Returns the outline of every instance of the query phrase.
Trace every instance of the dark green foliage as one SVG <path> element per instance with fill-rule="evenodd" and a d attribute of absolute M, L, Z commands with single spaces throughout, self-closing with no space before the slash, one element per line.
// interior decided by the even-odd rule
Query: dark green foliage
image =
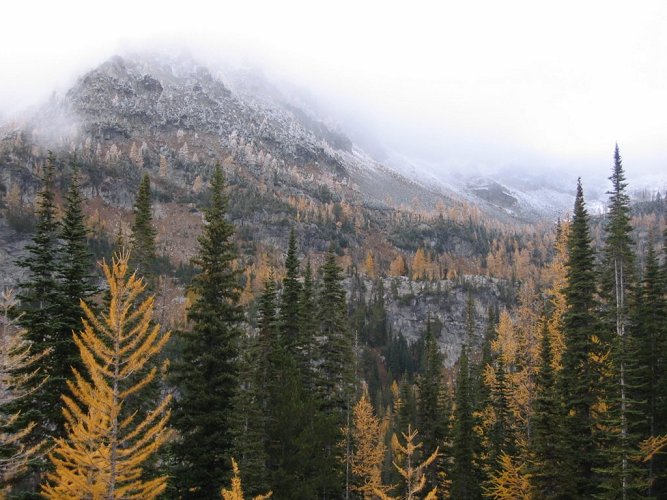
<path fill-rule="evenodd" d="M 226 219 L 227 200 L 225 195 L 222 171 L 218 165 L 214 172 L 211 184 L 212 192 L 210 206 L 205 210 L 206 224 L 199 240 L 200 250 L 193 261 L 202 271 L 192 279 L 191 291 L 195 299 L 188 311 L 190 330 L 182 332 L 182 358 L 174 365 L 173 380 L 179 395 L 175 402 L 172 423 L 181 436 L 174 447 L 177 462 L 173 472 L 174 478 L 172 482 L 179 494 L 187 498 L 212 498 L 217 496 L 228 474 L 231 444 L 232 400 L 238 388 L 237 366 L 239 329 L 243 317 L 238 302 L 240 293 L 239 280 L 240 270 L 233 267 L 236 253 L 233 237 L 234 227 Z"/>
<path fill-rule="evenodd" d="M 322 384 L 320 388 L 322 401 L 326 412 L 332 414 L 337 414 L 342 418 L 348 407 L 353 393 L 352 388 L 354 375 L 353 362 L 352 338 L 347 323 L 347 312 L 345 292 L 342 286 L 341 270 L 336 262 L 334 253 L 331 247 L 322 268 L 322 282 L 318 299 L 318 311 L 320 326 L 321 343 L 320 348 Z"/>
<path fill-rule="evenodd" d="M 308 261 L 305 268 L 303 285 L 299 302 L 298 312 L 299 324 L 299 345 L 301 349 L 302 361 L 303 363 L 301 367 L 303 387 L 308 391 L 312 392 L 314 388 L 316 373 L 312 366 L 316 355 L 316 344 L 315 337 L 318 332 L 317 309 L 315 298 L 316 291 L 310 261 Z"/>
<path fill-rule="evenodd" d="M 599 330 L 595 285 L 594 258 L 589 231 L 589 218 L 584 203 L 582 186 L 579 181 L 568 241 L 567 284 L 564 291 L 568 307 L 563 319 L 566 346 L 562 359 L 563 367 L 560 382 L 564 404 L 565 424 L 565 452 L 568 458 L 564 466 L 564 477 L 568 478 L 568 483 L 560 486 L 562 494 L 570 498 L 589 498 L 598 491 L 598 479 L 592 474 L 598 460 L 593 435 L 595 423 L 593 407 L 599 394 L 599 375 L 591 360 L 593 354 L 599 354 L 599 347 L 594 341 L 594 336 Z"/>
<path fill-rule="evenodd" d="M 459 361 L 459 367 L 455 398 L 452 444 L 452 454 L 453 464 L 451 474 L 452 480 L 451 493 L 453 498 L 462 499 L 475 499 L 481 497 L 481 492 L 475 454 L 475 440 L 472 395 L 469 360 L 468 355 L 468 347 L 464 343 Z"/>
<path fill-rule="evenodd" d="M 157 257 L 155 243 L 156 231 L 153 225 L 151 206 L 151 191 L 150 180 L 148 174 L 144 174 L 139 187 L 134 207 L 134 213 L 135 217 L 132 226 L 132 232 L 130 241 L 131 255 L 132 260 L 138 271 L 138 273 L 146 278 L 149 285 L 153 285 L 156 262 Z"/>
<path fill-rule="evenodd" d="M 417 424 L 423 445 L 423 456 L 429 457 L 438 447 L 442 453 L 444 447 L 444 443 L 447 436 L 447 427 L 449 415 L 445 397 L 445 390 L 443 376 L 443 365 L 442 356 L 439 350 L 429 317 L 427 322 L 422 369 L 416 383 L 418 392 L 418 419 Z M 429 490 L 437 485 L 436 468 L 432 467 L 428 474 Z"/>
<path fill-rule="evenodd" d="M 639 364 L 639 382 L 636 392 L 636 398 L 644 403 L 644 417 L 637 429 L 642 439 L 667 433 L 667 307 L 664 284 L 661 275 L 652 237 L 650 236 L 643 277 L 637 296 L 633 325 L 633 335 L 637 341 Z M 658 455 L 646 464 L 649 484 L 648 495 L 660 498 L 667 495 L 667 478 L 665 474 L 667 463 L 664 455 Z"/>
<path fill-rule="evenodd" d="M 31 435 L 32 439 L 37 440 L 64 435 L 64 420 L 60 410 L 60 395 L 70 393 L 65 382 L 71 375 L 72 353 L 78 352 L 74 344 L 71 329 L 71 321 L 66 321 L 63 316 L 61 291 L 59 281 L 61 249 L 58 239 L 62 230 L 56 218 L 54 185 L 55 177 L 54 165 L 55 159 L 51 154 L 45 169 L 42 189 L 38 196 L 36 231 L 31 243 L 26 246 L 27 256 L 17 262 L 27 273 L 25 281 L 20 284 L 19 304 L 20 323 L 26 330 L 26 339 L 33 343 L 36 353 L 48 349 L 53 352 L 41 361 L 41 371 L 49 379 L 38 390 L 28 395 L 22 402 L 26 421 L 37 421 L 37 427 Z"/>
<path fill-rule="evenodd" d="M 259 381 L 259 364 L 260 350 L 257 336 L 245 336 L 240 346 L 239 369 L 239 388 L 233 400 L 232 432 L 233 436 L 232 444 L 233 448 L 232 455 L 237 461 L 242 474 L 244 491 L 249 495 L 258 495 L 270 490 L 266 465 L 267 459 L 265 450 L 266 428 L 266 418 L 263 406 L 265 392 Z"/>
<path fill-rule="evenodd" d="M 281 341 L 288 353 L 293 356 L 301 355 L 303 347 L 299 345 L 299 301 L 301 293 L 301 285 L 298 280 L 299 272 L 299 264 L 297 256 L 297 247 L 295 233 L 293 229 L 290 232 L 287 256 L 285 261 L 286 273 L 283 282 L 283 289 L 281 299 L 279 320 Z"/>
<path fill-rule="evenodd" d="M 563 481 L 562 473 L 563 469 L 562 464 L 567 458 L 562 455 L 563 450 L 561 445 L 563 441 L 562 428 L 563 416 L 558 392 L 556 388 L 556 374 L 552 366 L 553 356 L 548 329 L 548 321 L 546 315 L 542 319 L 543 325 L 540 356 L 540 367 L 536 377 L 536 392 L 533 404 L 534 416 L 531 423 L 530 448 L 532 458 L 530 467 L 531 483 L 536 491 L 540 492 L 540 497 L 546 499 L 563 498 L 560 494 L 560 486 Z"/>
<path fill-rule="evenodd" d="M 607 413 L 602 416 L 606 425 L 596 438 L 601 452 L 601 461 L 597 469 L 602 477 L 602 495 L 605 499 L 617 494 L 622 498 L 638 495 L 641 488 L 640 471 L 633 457 L 638 444 L 637 425 L 641 419 L 641 404 L 633 397 L 638 384 L 637 353 L 630 323 L 629 313 L 634 290 L 634 258 L 632 247 L 630 216 L 630 200 L 625 191 L 627 186 L 618 147 L 616 145 L 609 203 L 609 211 L 607 216 L 606 235 L 600 272 L 600 283 L 599 292 L 602 309 L 602 327 L 599 336 L 610 351 L 609 368 L 603 374 L 601 385 L 605 391 L 604 398 L 608 407 Z"/>

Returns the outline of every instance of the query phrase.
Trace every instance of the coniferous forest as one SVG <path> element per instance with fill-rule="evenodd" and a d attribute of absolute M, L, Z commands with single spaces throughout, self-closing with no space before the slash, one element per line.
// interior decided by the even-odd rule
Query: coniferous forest
<path fill-rule="evenodd" d="M 243 203 L 254 203 L 250 196 L 231 202 L 230 170 L 218 165 L 196 187 L 203 193 L 193 260 L 177 268 L 159 247 L 153 208 L 156 176 L 142 173 L 128 218 L 112 238 L 100 238 L 86 212 L 81 177 L 90 173 L 73 158 L 47 157 L 32 210 L 10 197 L 3 201 L 3 215 L 11 226 L 31 236 L 17 265 L 23 273 L 17 287 L 2 291 L 2 341 L 0 345 L 0 465 L 1 497 L 16 498 L 321 499 L 591 499 L 667 498 L 667 242 L 661 198 L 650 207 L 632 201 L 618 145 L 611 161 L 606 210 L 594 215 L 587 209 L 584 186 L 578 181 L 572 214 L 546 227 L 543 249 L 468 217 L 460 225 L 441 213 L 430 221 L 435 229 L 431 248 L 419 244 L 414 232 L 423 219 L 393 220 L 392 243 L 404 251 L 389 256 L 368 250 L 353 252 L 340 235 L 369 229 L 337 205 L 312 225 L 326 228 L 329 244 L 315 255 L 295 216 L 280 228 L 285 245 L 279 259 L 248 258 Z M 386 301 L 405 282 L 425 295 L 443 293 L 442 282 L 458 283 L 466 292 L 463 339 L 455 356 L 440 347 L 445 324 L 430 316 L 418 326 L 422 335 L 410 342 L 389 324 Z M 475 299 L 472 267 L 502 282 L 502 301 L 485 308 Z M 476 246 L 470 262 L 447 257 L 447 236 L 457 231 L 470 235 Z M 182 317 L 173 319 L 168 301 L 169 282 L 183 284 Z"/>

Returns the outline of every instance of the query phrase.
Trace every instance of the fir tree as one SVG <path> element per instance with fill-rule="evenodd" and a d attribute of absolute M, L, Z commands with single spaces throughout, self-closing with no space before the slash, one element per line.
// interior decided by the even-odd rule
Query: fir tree
<path fill-rule="evenodd" d="M 565 339 L 565 349 L 562 359 L 563 366 L 560 379 L 565 418 L 565 452 L 569 459 L 563 466 L 565 470 L 563 477 L 567 478 L 567 483 L 561 485 L 561 493 L 568 498 L 589 498 L 598 491 L 598 479 L 593 472 L 597 462 L 597 452 L 593 438 L 595 419 L 593 411 L 599 395 L 599 377 L 592 360 L 600 351 L 594 337 L 599 330 L 597 317 L 596 286 L 594 267 L 594 257 L 589 230 L 589 217 L 585 207 L 582 186 L 579 180 L 568 240 L 567 283 L 565 289 L 567 308 L 563 318 L 563 328 Z"/>
<path fill-rule="evenodd" d="M 144 275 L 151 286 L 154 286 L 154 278 L 156 259 L 157 258 L 155 241 L 156 235 L 156 231 L 153 225 L 151 202 L 150 179 L 148 174 L 144 174 L 138 190 L 134 207 L 134 220 L 131 228 L 132 232 L 130 239 L 130 245 L 133 265 L 137 267 L 139 274 Z"/>
<path fill-rule="evenodd" d="M 341 429 L 346 426 L 350 428 L 351 410 L 351 400 L 353 393 L 354 365 L 351 335 L 347 326 L 347 315 L 345 293 L 342 287 L 341 269 L 337 265 L 332 247 L 330 247 L 321 270 L 323 274 L 321 287 L 318 299 L 318 310 L 320 346 L 320 363 L 317 381 L 316 394 L 320 404 L 320 409 L 323 425 L 329 429 L 326 434 L 330 440 L 325 445 L 324 458 L 329 464 L 329 477 L 339 485 L 344 483 L 341 453 L 347 446 L 339 447 L 338 442 L 347 440 L 350 436 L 341 436 Z M 336 491 L 327 490 L 325 496 L 336 495 Z"/>
<path fill-rule="evenodd" d="M 62 243 L 58 274 L 60 290 L 60 313 L 62 317 L 63 336 L 69 333 L 79 330 L 81 326 L 81 319 L 84 315 L 81 305 L 82 300 L 87 301 L 97 290 L 93 283 L 94 278 L 91 274 L 92 258 L 88 245 L 88 232 L 85 225 L 85 218 L 83 213 L 78 172 L 75 165 L 74 171 L 66 198 L 66 204 L 64 216 L 60 224 L 60 239 Z M 62 343 L 60 357 L 69 369 L 74 368 L 80 371 L 83 366 L 80 357 L 72 348 L 72 342 L 68 340 Z"/>
<path fill-rule="evenodd" d="M 451 493 L 453 498 L 462 499 L 473 499 L 480 498 L 481 494 L 475 457 L 475 439 L 471 389 L 470 370 L 468 352 L 468 346 L 464 342 L 459 360 L 459 367 L 455 398 L 452 444 L 452 453 L 453 463 L 451 475 L 452 479 Z"/>
<path fill-rule="evenodd" d="M 302 365 L 300 366 L 303 386 L 307 392 L 312 393 L 316 383 L 315 379 L 318 373 L 313 369 L 313 363 L 316 357 L 316 343 L 315 338 L 318 332 L 317 308 L 315 298 L 316 293 L 310 261 L 308 259 L 304 273 L 304 280 L 299 300 L 299 307 L 298 311 L 299 319 L 299 341 L 298 343 L 301 348 L 301 357 Z"/>
<path fill-rule="evenodd" d="M 243 315 L 238 303 L 240 292 L 239 280 L 240 270 L 232 265 L 237 257 L 233 238 L 234 226 L 226 220 L 227 204 L 221 168 L 217 165 L 212 176 L 210 205 L 205 211 L 206 224 L 199 240 L 200 249 L 193 262 L 201 270 L 192 280 L 191 291 L 195 298 L 188 311 L 190 329 L 182 333 L 182 357 L 174 366 L 174 382 L 179 395 L 175 405 L 173 424 L 181 436 L 174 446 L 176 463 L 173 471 L 175 488 L 183 498 L 212 498 L 218 494 L 226 473 L 231 445 L 232 400 L 238 388 L 238 342 Z"/>
<path fill-rule="evenodd" d="M 417 380 L 418 398 L 418 424 L 423 431 L 424 437 L 423 442 L 425 455 L 431 455 L 436 449 L 441 448 L 447 436 L 447 426 L 449 415 L 445 405 L 444 395 L 443 362 L 429 317 L 427 321 L 426 335 L 424 340 L 422 372 Z M 428 485 L 432 488 L 438 484 L 437 471 L 435 467 L 427 475 Z"/>
<path fill-rule="evenodd" d="M 266 413 L 263 407 L 265 400 L 265 389 L 260 382 L 260 348 L 258 336 L 245 335 L 240 346 L 239 371 L 239 389 L 234 397 L 232 426 L 233 438 L 233 455 L 238 458 L 240 466 L 243 471 L 247 491 L 253 495 L 268 489 L 268 481 L 266 447 Z"/>
<path fill-rule="evenodd" d="M 296 358 L 303 355 L 303 348 L 299 343 L 300 338 L 299 331 L 299 303 L 301 292 L 301 285 L 298 280 L 299 272 L 299 264 L 297 256 L 297 252 L 296 237 L 293 228 L 290 232 L 287 255 L 285 263 L 286 272 L 283 282 L 283 288 L 280 306 L 280 329 L 281 341 L 289 353 Z"/>
<path fill-rule="evenodd" d="M 642 439 L 667 433 L 666 379 L 667 375 L 666 357 L 667 347 L 667 305 L 657 257 L 652 236 L 650 236 L 642 281 L 637 296 L 633 326 L 634 336 L 637 340 L 639 359 L 639 379 L 636 398 L 644 403 L 644 418 L 637 430 Z M 658 454 L 647 461 L 648 486 L 647 495 L 661 497 L 667 493 L 664 474 L 665 469 L 665 456 Z"/>
<path fill-rule="evenodd" d="M 612 188 L 610 193 L 608 218 L 601 273 L 600 293 L 603 310 L 603 329 L 600 334 L 600 339 L 610 347 L 609 369 L 602 374 L 607 392 L 605 399 L 608 409 L 605 416 L 605 430 L 601 433 L 602 461 L 600 471 L 604 478 L 602 482 L 603 496 L 607 498 L 617 492 L 623 500 L 639 488 L 639 472 L 631 456 L 637 445 L 636 424 L 639 419 L 638 402 L 632 397 L 638 373 L 636 353 L 629 323 L 630 304 L 633 292 L 634 258 L 632 248 L 630 217 L 630 198 L 625 192 L 627 185 L 617 144 L 614 155 L 614 166 L 611 178 Z"/>
<path fill-rule="evenodd" d="M 20 324 L 26 331 L 26 340 L 31 343 L 36 351 L 51 351 L 40 363 L 42 374 L 49 379 L 22 400 L 23 409 L 22 417 L 26 422 L 33 421 L 38 424 L 30 436 L 37 442 L 47 438 L 64 436 L 65 430 L 65 422 L 60 410 L 60 394 L 68 394 L 67 381 L 71 374 L 69 365 L 72 361 L 72 354 L 76 352 L 71 330 L 66 331 L 61 308 L 62 300 L 58 277 L 60 265 L 60 247 L 58 239 L 60 234 L 60 226 L 56 218 L 54 156 L 50 153 L 44 173 L 42 189 L 37 196 L 37 216 L 36 231 L 31 243 L 26 246 L 27 256 L 17 262 L 27 272 L 26 280 L 22 283 L 18 297 L 21 305 L 16 308 L 20 318 Z"/>

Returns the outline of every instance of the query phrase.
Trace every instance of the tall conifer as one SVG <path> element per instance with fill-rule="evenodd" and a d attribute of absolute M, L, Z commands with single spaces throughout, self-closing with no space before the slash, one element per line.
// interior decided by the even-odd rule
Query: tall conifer
<path fill-rule="evenodd" d="M 134 220 L 131 227 L 132 231 L 130 240 L 133 265 L 137 267 L 140 274 L 146 277 L 150 286 L 154 286 L 156 253 L 156 246 L 155 241 L 156 235 L 156 231 L 153 225 L 151 202 L 151 194 L 150 179 L 147 173 L 143 175 L 138 191 L 134 207 Z"/>
<path fill-rule="evenodd" d="M 595 422 L 594 407 L 599 397 L 599 377 L 591 359 L 599 355 L 599 345 L 594 338 L 599 331 L 598 312 L 594 266 L 594 256 L 589 229 L 589 217 L 585 207 L 582 185 L 578 181 L 573 216 L 568 239 L 567 283 L 565 289 L 567 308 L 563 318 L 563 328 L 565 340 L 565 349 L 562 359 L 563 367 L 560 378 L 562 395 L 564 403 L 567 462 L 563 465 L 566 470 L 564 477 L 568 478 L 567 483 L 561 485 L 561 495 L 571 498 L 589 498 L 598 491 L 598 479 L 594 474 L 594 469 L 598 462 L 597 452 L 593 438 Z"/>
<path fill-rule="evenodd" d="M 240 292 L 239 279 L 240 269 L 233 265 L 237 255 L 233 239 L 234 227 L 227 219 L 227 198 L 224 192 L 224 178 L 220 167 L 216 165 L 211 182 L 211 197 L 209 207 L 205 209 L 206 224 L 199 239 L 199 251 L 193 262 L 201 270 L 193 279 L 191 290 L 194 300 L 188 311 L 190 329 L 181 333 L 182 357 L 174 366 L 174 380 L 178 393 L 174 414 L 173 424 L 180 436 L 174 448 L 175 454 L 174 483 L 180 495 L 186 498 L 213 498 L 218 495 L 227 474 L 231 444 L 232 400 L 238 388 L 238 342 L 243 315 L 238 303 Z"/>
<path fill-rule="evenodd" d="M 37 352 L 51 350 L 50 354 L 41 361 L 41 370 L 47 380 L 23 399 L 24 410 L 21 416 L 27 421 L 33 421 L 38 424 L 30 437 L 37 442 L 47 438 L 64 436 L 64 419 L 60 410 L 60 394 L 68 394 L 67 381 L 71 374 L 70 365 L 73 355 L 77 352 L 72 336 L 71 330 L 66 330 L 63 320 L 61 289 L 59 285 L 60 255 L 60 225 L 56 217 L 57 208 L 55 202 L 55 157 L 49 154 L 42 182 L 42 188 L 37 197 L 37 216 L 36 231 L 31 243 L 26 246 L 27 255 L 17 263 L 27 272 L 26 280 L 21 284 L 19 296 L 20 304 L 17 310 L 20 315 L 20 325 L 26 329 L 26 340 L 31 342 Z"/>

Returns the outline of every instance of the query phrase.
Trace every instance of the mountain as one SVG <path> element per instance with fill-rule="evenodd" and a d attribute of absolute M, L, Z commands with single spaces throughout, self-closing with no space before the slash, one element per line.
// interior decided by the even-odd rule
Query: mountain
<path fill-rule="evenodd" d="M 553 220 L 557 211 L 535 211 L 530 196 L 495 180 L 427 175 L 423 169 L 410 169 L 408 160 L 380 162 L 356 143 L 301 92 L 282 84 L 275 84 L 256 70 L 245 68 L 212 69 L 187 56 L 117 55 L 82 76 L 71 89 L 2 128 L 0 143 L 0 184 L 7 207 L 12 203 L 27 217 L 0 221 L 4 261 L 19 256 L 29 230 L 30 205 L 39 186 L 39 175 L 49 149 L 57 153 L 62 186 L 69 174 L 68 155 L 75 155 L 82 175 L 90 226 L 98 254 L 103 256 L 119 233 L 127 236 L 135 192 L 144 171 L 151 176 L 154 193 L 154 213 L 158 231 L 158 245 L 173 274 L 187 277 L 202 219 L 201 206 L 206 200 L 206 185 L 214 165 L 220 161 L 230 187 L 230 215 L 238 229 L 238 238 L 245 275 L 247 301 L 259 288 L 268 268 L 280 270 L 290 226 L 298 230 L 302 259 L 310 258 L 316 268 L 331 243 L 337 251 L 350 277 L 349 292 L 355 276 L 362 275 L 360 293 L 369 294 L 373 286 L 371 276 L 383 273 L 389 324 L 413 342 L 421 336 L 427 316 L 443 325 L 441 343 L 453 364 L 464 333 L 463 306 L 468 289 L 474 293 L 480 319 L 488 307 L 511 302 L 514 281 L 521 271 L 519 262 L 544 259 L 550 225 L 531 223 L 546 215 Z M 183 279 L 173 293 L 175 303 L 183 304 Z M 7 267 L 2 281 L 11 285 L 17 270 Z M 377 271 L 362 269 L 369 254 L 374 258 Z M 390 275 L 391 264 L 402 261 L 404 270 Z M 504 264 L 492 273 L 489 262 Z"/>

